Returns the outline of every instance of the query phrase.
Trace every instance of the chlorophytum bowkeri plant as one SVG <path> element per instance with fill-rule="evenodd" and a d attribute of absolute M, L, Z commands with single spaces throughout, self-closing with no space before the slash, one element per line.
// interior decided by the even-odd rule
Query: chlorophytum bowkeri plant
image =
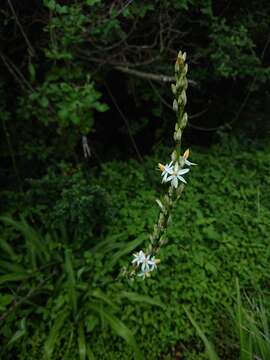
<path fill-rule="evenodd" d="M 175 143 L 175 147 L 171 155 L 171 161 L 165 165 L 160 163 L 158 166 L 161 171 L 162 183 L 168 183 L 169 187 L 167 192 L 162 199 L 157 199 L 156 201 L 160 209 L 158 219 L 149 238 L 150 240 L 149 244 L 145 251 L 143 250 L 133 254 L 133 259 L 132 261 L 133 269 L 129 271 L 124 268 L 124 274 L 131 278 L 136 275 L 143 278 L 149 277 L 152 271 L 156 269 L 160 261 L 156 256 L 161 248 L 166 242 L 166 230 L 170 222 L 172 209 L 183 192 L 186 182 L 184 175 L 190 171 L 189 167 L 195 164 L 188 160 L 189 154 L 188 148 L 181 156 L 181 142 L 183 131 L 187 125 L 188 117 L 185 108 L 187 101 L 186 91 L 188 86 L 187 74 L 188 70 L 188 66 L 186 62 L 186 53 L 179 51 L 175 65 L 175 73 L 176 83 L 172 85 L 172 91 L 174 96 L 173 109 L 176 114 L 176 120 L 175 129 L 173 137 Z"/>

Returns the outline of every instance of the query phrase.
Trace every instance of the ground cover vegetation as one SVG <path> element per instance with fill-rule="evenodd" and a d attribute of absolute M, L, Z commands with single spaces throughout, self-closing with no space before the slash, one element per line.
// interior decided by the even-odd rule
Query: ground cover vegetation
<path fill-rule="evenodd" d="M 202 0 L 118 1 L 83 0 L 75 1 L 35 0 L 27 2 L 7 0 L 0 9 L 1 46 L 0 115 L 1 122 L 0 165 L 1 200 L 0 205 L 0 358 L 6 360 L 57 359 L 221 359 L 270 359 L 269 337 L 270 183 L 269 107 L 269 33 L 270 6 L 268 1 L 231 2 Z M 173 134 L 177 149 L 174 161 L 194 161 L 197 165 L 185 177 L 187 184 L 179 202 L 175 202 L 166 237 L 159 237 L 158 264 L 150 257 L 151 277 L 123 278 L 123 268 L 131 268 L 132 254 L 155 244 L 149 237 L 163 207 L 163 196 L 169 188 L 177 192 L 181 179 L 176 182 L 175 173 L 181 173 L 167 161 L 173 147 Z M 179 49 L 187 50 L 188 82 L 180 81 L 187 92 L 188 123 L 182 106 L 187 100 L 170 83 L 175 83 L 174 66 Z M 183 129 L 187 124 L 180 151 L 179 147 Z M 190 153 L 183 151 L 192 145 Z M 175 128 L 175 115 L 179 123 Z"/>

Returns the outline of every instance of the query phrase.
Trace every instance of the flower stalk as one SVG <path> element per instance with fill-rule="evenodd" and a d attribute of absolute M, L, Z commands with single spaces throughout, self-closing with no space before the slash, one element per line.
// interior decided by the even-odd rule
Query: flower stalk
<path fill-rule="evenodd" d="M 158 166 L 161 171 L 162 183 L 170 183 L 167 193 L 163 196 L 162 200 L 158 199 L 156 200 L 160 210 L 157 221 L 149 238 L 149 244 L 145 252 L 141 250 L 133 255 L 132 265 L 136 267 L 131 271 L 125 271 L 126 275 L 131 278 L 137 275 L 143 278 L 150 276 L 152 271 L 156 269 L 161 260 L 155 258 L 162 246 L 167 243 L 166 235 L 166 231 L 171 220 L 171 215 L 173 208 L 183 192 L 186 181 L 183 176 L 189 172 L 190 168 L 183 168 L 187 166 L 197 165 L 188 160 L 190 150 L 186 150 L 181 156 L 181 142 L 183 132 L 188 122 L 188 116 L 185 110 L 187 99 L 186 92 L 188 85 L 187 75 L 188 67 L 186 63 L 186 54 L 180 51 L 177 57 L 175 65 L 175 76 L 176 82 L 171 86 L 174 97 L 173 104 L 173 109 L 176 114 L 176 122 L 173 137 L 175 145 L 174 149 L 171 155 L 171 163 L 164 165 L 159 163 Z"/>

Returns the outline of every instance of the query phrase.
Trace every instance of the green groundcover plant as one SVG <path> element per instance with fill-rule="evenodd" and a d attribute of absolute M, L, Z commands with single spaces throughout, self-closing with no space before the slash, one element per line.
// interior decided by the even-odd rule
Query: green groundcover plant
<path fill-rule="evenodd" d="M 80 281 L 92 289 L 92 297 L 100 290 L 116 304 L 114 309 L 107 309 L 108 304 L 98 301 L 99 305 L 104 307 L 125 324 L 136 340 L 136 345 L 147 359 L 167 358 L 172 359 L 178 354 L 185 359 L 205 359 L 204 347 L 185 313 L 184 306 L 203 329 L 217 347 L 222 359 L 238 359 L 237 339 L 230 329 L 228 316 L 224 316 L 224 307 L 233 303 L 235 298 L 235 276 L 249 294 L 260 287 L 266 295 L 269 284 L 269 220 L 270 181 L 267 171 L 270 158 L 269 147 L 265 144 L 248 144 L 224 137 L 222 144 L 207 150 L 193 149 L 196 162 L 208 164 L 199 171 L 194 171 L 181 203 L 177 204 L 173 212 L 173 221 L 167 233 L 169 242 L 160 252 L 160 265 L 148 280 L 138 280 L 130 283 L 116 280 L 121 266 L 130 260 L 130 254 L 146 240 L 159 209 L 152 205 L 153 199 L 159 195 L 163 187 L 152 165 L 168 153 L 168 149 L 160 149 L 156 155 L 145 159 L 143 166 L 135 161 L 104 163 L 95 180 L 101 184 L 115 206 L 116 216 L 107 226 L 107 231 L 95 252 L 101 254 L 93 256 L 93 250 L 75 253 L 72 257 L 74 265 L 80 301 L 77 309 L 83 309 L 86 301 L 81 295 Z M 13 300 L 23 298 L 31 288 L 35 289 L 46 276 L 52 276 L 42 291 L 38 288 L 36 293 L 24 304 L 15 308 L 1 325 L 1 351 L 7 358 L 34 359 L 43 351 L 54 322 L 65 301 L 69 309 L 69 320 L 59 331 L 62 337 L 57 339 L 54 348 L 71 349 L 75 355 L 78 347 L 78 334 L 65 336 L 64 328 L 77 330 L 72 313 L 72 303 L 69 299 L 70 294 L 68 288 L 64 245 L 54 245 L 60 241 L 54 240 L 50 246 L 50 256 L 61 258 L 60 265 L 51 265 L 47 275 L 44 269 L 37 276 L 27 280 L 17 279 L 1 282 L 1 313 L 8 311 Z M 90 331 L 85 334 L 85 340 L 96 359 L 130 359 L 134 350 L 121 339 L 103 319 L 103 326 L 97 311 L 91 311 Z M 5 251 L 1 251 L 1 276 L 29 268 L 24 263 L 32 264 L 26 255 L 27 249 L 17 232 L 6 226 L 0 238 L 8 240 L 9 247 L 1 241 L 1 248 L 5 247 Z M 152 305 L 137 297 L 144 296 L 162 305 Z M 17 336 L 25 323 L 27 327 L 21 337 Z M 82 317 L 85 328 L 89 322 L 87 317 Z M 84 266 L 88 269 L 78 274 L 79 268 Z M 68 239 L 68 248 L 72 247 L 73 239 Z M 53 352 L 52 356 L 57 360 L 57 353 Z M 53 266 L 59 275 L 54 275 Z M 127 296 L 134 297 L 131 303 Z M 92 326 L 95 322 L 101 326 Z"/>

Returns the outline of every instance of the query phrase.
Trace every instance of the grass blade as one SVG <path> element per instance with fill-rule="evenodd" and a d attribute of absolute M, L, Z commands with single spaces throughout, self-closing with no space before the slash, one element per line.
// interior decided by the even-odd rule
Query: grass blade
<path fill-rule="evenodd" d="M 143 360 L 143 356 L 130 329 L 121 321 L 111 313 L 103 308 L 95 304 L 91 304 L 91 308 L 97 312 L 98 312 L 100 316 L 102 316 L 105 321 L 107 322 L 117 335 L 123 338 L 126 342 L 128 344 L 133 348 L 135 354 L 135 358 L 138 360 Z"/>
<path fill-rule="evenodd" d="M 56 319 L 54 323 L 53 327 L 52 327 L 47 340 L 45 343 L 44 348 L 44 353 L 46 360 L 50 360 L 52 357 L 55 345 L 57 343 L 60 331 L 63 326 L 66 319 L 68 315 L 68 311 L 65 309 Z"/>
<path fill-rule="evenodd" d="M 205 346 L 208 357 L 209 355 L 209 360 L 219 360 L 219 358 L 216 352 L 215 351 L 213 346 L 207 338 L 201 329 L 192 316 L 188 310 L 184 307 L 184 309 L 190 321 L 196 330 L 198 334 L 203 342 Z"/>
<path fill-rule="evenodd" d="M 80 323 L 78 329 L 78 343 L 79 359 L 81 360 L 85 360 L 86 358 L 86 350 L 85 335 L 83 325 L 84 324 Z"/>
<path fill-rule="evenodd" d="M 130 292 L 122 291 L 119 296 L 122 297 L 126 298 L 131 301 L 136 302 L 145 303 L 163 308 L 165 308 L 164 304 L 160 303 L 162 302 L 158 300 L 150 297 L 146 295 L 141 295 L 134 292 Z"/>
<path fill-rule="evenodd" d="M 70 299 L 72 306 L 74 318 L 76 316 L 77 312 L 77 302 L 76 283 L 75 276 L 73 267 L 72 262 L 72 254 L 70 250 L 66 248 L 65 255 L 65 269 L 67 276 L 67 283 Z"/>

